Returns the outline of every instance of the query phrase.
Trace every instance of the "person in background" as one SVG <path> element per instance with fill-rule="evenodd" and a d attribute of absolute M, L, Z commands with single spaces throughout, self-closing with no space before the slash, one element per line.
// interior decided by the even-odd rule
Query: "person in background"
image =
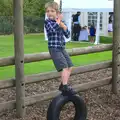
<path fill-rule="evenodd" d="M 79 41 L 88 41 L 88 34 L 89 34 L 87 26 L 85 26 L 82 28 L 81 29 L 79 37 Z"/>
<path fill-rule="evenodd" d="M 74 27 L 73 20 L 74 14 L 72 14 L 72 21 L 71 30 L 71 34 L 73 40 L 74 32 Z"/>
<path fill-rule="evenodd" d="M 81 27 L 80 24 L 80 16 L 81 12 L 76 12 L 78 13 L 74 15 L 73 18 L 73 39 L 74 41 L 78 41 Z"/>
<path fill-rule="evenodd" d="M 112 20 L 109 20 L 108 29 L 109 36 L 112 36 L 113 28 Z"/>
<path fill-rule="evenodd" d="M 94 43 L 95 39 L 95 36 L 96 30 L 93 23 L 90 27 L 89 31 L 90 35 L 90 42 L 93 43 Z"/>

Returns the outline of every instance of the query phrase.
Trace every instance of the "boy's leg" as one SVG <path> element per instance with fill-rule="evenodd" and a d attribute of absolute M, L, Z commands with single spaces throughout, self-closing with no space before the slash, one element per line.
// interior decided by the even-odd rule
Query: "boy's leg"
<path fill-rule="evenodd" d="M 62 52 L 67 62 L 68 68 L 68 76 L 70 77 L 73 67 L 74 66 L 68 53 L 67 53 L 65 49 L 62 51 Z"/>
<path fill-rule="evenodd" d="M 62 72 L 61 73 L 61 78 L 62 82 L 60 83 L 62 83 L 59 88 L 60 89 L 61 89 L 63 85 L 67 85 L 68 89 L 67 87 L 68 93 L 72 94 L 76 94 L 76 93 L 72 88 L 69 84 L 68 86 L 69 79 L 73 68 L 73 66 L 72 62 L 68 54 L 64 48 L 62 51 L 63 55 L 66 60 L 68 67 L 69 68 L 64 68 Z"/>
<path fill-rule="evenodd" d="M 63 95 L 73 95 L 77 93 L 78 92 L 74 91 L 74 89 L 69 85 L 68 84 L 69 79 L 71 72 L 71 68 L 64 68 L 62 72 L 61 73 L 61 83 L 59 87 L 59 90 L 62 91 Z"/>
<path fill-rule="evenodd" d="M 67 85 L 68 83 L 69 77 L 69 73 L 68 68 L 64 68 L 61 73 L 61 82 L 63 85 Z"/>
<path fill-rule="evenodd" d="M 63 85 L 64 83 L 64 85 L 68 83 L 69 75 L 68 69 L 68 65 L 66 60 L 62 52 L 62 49 L 58 49 L 60 48 L 56 49 L 58 48 L 53 48 L 49 49 L 50 54 L 54 64 L 57 70 L 57 71 L 61 73 L 61 81 Z"/>
<path fill-rule="evenodd" d="M 63 49 L 59 49 L 54 48 L 50 49 L 49 49 L 51 56 L 51 57 L 56 68 L 58 72 L 61 72 L 61 85 L 59 86 L 59 90 L 66 94 L 67 95 L 69 94 L 72 95 L 77 93 L 69 86 L 68 87 L 68 82 L 70 75 L 70 69 L 69 71 L 68 66 L 69 68 L 68 63 L 63 53 Z M 69 64 L 71 65 L 70 62 Z"/>
<path fill-rule="evenodd" d="M 73 69 L 73 67 L 70 67 L 68 68 L 69 78 Z"/>
<path fill-rule="evenodd" d="M 72 67 L 68 68 L 64 68 L 61 73 L 61 83 L 64 85 L 68 84 L 70 75 L 71 75 L 72 69 Z"/>

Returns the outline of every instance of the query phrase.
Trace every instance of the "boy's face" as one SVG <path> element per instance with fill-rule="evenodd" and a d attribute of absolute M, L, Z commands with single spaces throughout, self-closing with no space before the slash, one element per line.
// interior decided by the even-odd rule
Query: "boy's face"
<path fill-rule="evenodd" d="M 55 18 L 56 20 L 57 14 L 56 10 L 50 7 L 49 7 L 46 9 L 47 17 L 54 20 Z"/>

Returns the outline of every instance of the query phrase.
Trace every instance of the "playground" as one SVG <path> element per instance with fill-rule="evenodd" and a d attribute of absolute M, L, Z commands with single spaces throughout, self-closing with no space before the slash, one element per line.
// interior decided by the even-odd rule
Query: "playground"
<path fill-rule="evenodd" d="M 88 112 L 88 120 L 107 120 L 105 119 L 112 120 L 119 120 L 120 118 L 120 94 L 119 95 L 120 92 L 119 91 L 117 95 L 115 95 L 112 93 L 111 92 L 111 85 L 108 85 L 104 87 L 100 87 L 80 93 L 85 100 L 87 104 Z M 27 107 L 27 114 L 24 119 L 17 119 L 16 116 L 16 110 L 12 110 L 6 111 L 0 113 L 0 120 L 46 120 L 47 109 L 50 101 L 49 100 L 47 101 L 41 102 Z M 106 77 L 110 77 L 111 75 L 111 69 L 102 69 L 104 70 L 99 70 L 94 72 L 90 72 L 82 74 L 75 75 L 71 77 L 70 81 L 72 84 L 73 85 L 77 84 L 90 82 L 92 81 L 96 81 L 100 79 L 102 80 L 103 79 Z M 53 79 L 47 82 L 42 82 L 39 84 L 37 83 L 29 85 L 26 85 L 26 96 L 34 95 L 37 94 L 41 94 L 45 92 L 56 90 L 59 84 L 59 79 Z M 0 102 L 12 100 L 16 99 L 15 98 L 15 88 L 8 88 L 10 89 L 0 90 Z M 61 114 L 61 120 L 67 120 L 65 119 L 72 120 L 73 120 L 74 114 L 74 106 L 71 104 L 67 104 L 63 109 L 63 110 Z"/>
<path fill-rule="evenodd" d="M 120 65 L 119 61 L 120 47 L 120 35 L 119 37 L 120 29 L 120 18 L 119 11 L 120 1 L 116 0 L 114 3 L 114 22 L 113 37 L 109 37 L 99 36 L 99 18 L 97 22 L 96 45 L 88 42 L 79 42 L 71 41 L 67 42 L 66 49 L 72 60 L 75 65 L 71 74 L 70 83 L 77 93 L 77 95 L 72 95 L 72 96 L 61 94 L 58 88 L 60 84 L 60 74 L 56 71 L 47 48 L 47 41 L 45 41 L 44 34 L 24 34 L 23 9 L 23 0 L 14 0 L 13 9 L 14 7 L 14 12 L 13 16 L 14 20 L 14 33 L 11 35 L 1 35 L 0 38 L 1 45 L 0 48 L 0 120 L 74 120 L 120 120 L 120 91 L 119 87 L 120 83 L 119 67 Z M 60 10 L 62 10 L 62 0 L 60 2 Z M 60 95 L 59 99 L 55 103 L 55 99 Z M 107 7 L 108 12 L 112 11 L 112 8 L 108 9 Z M 54 101 L 51 108 L 48 106 Z M 98 18 L 100 17 L 99 11 L 98 12 Z M 49 117 L 48 117 L 48 109 L 49 111 Z M 93 10 L 99 10 L 98 8 Z M 65 10 L 71 10 L 70 8 Z"/>
<path fill-rule="evenodd" d="M 120 116 L 119 114 L 120 110 L 120 97 L 119 93 L 115 96 L 111 91 L 111 85 L 107 85 L 104 87 L 100 87 L 81 92 L 78 93 L 83 97 L 87 105 L 88 111 L 88 120 L 107 120 L 105 119 L 114 120 L 119 120 Z M 3 120 L 34 120 L 46 120 L 47 109 L 49 104 L 50 100 L 45 100 L 47 101 L 42 101 L 27 107 L 27 110 L 26 115 L 24 119 L 20 119 L 16 118 L 16 110 L 7 110 L 1 112 L 0 115 L 0 119 Z M 107 69 L 102 69 L 94 71 L 83 73 L 81 71 L 81 74 L 72 75 L 69 83 L 73 85 L 87 83 L 92 81 L 103 80 L 106 78 L 111 78 L 112 73 L 111 68 L 105 68 Z M 111 60 L 112 54 L 111 55 L 111 50 L 107 51 L 82 55 L 76 56 L 72 56 L 72 59 L 75 64 L 76 67 L 81 66 L 87 66 L 91 64 L 97 64 L 99 61 L 100 63 Z M 41 94 L 47 92 L 53 91 L 57 89 L 59 85 L 60 78 L 55 78 L 48 81 L 45 81 L 38 83 L 29 84 L 25 86 L 25 93 L 26 97 Z M 47 43 L 44 39 L 44 35 L 42 34 L 32 34 L 28 35 L 25 35 L 25 42 L 24 40 L 25 46 L 25 54 L 35 53 L 42 52 L 48 52 L 47 47 Z M 28 75 L 41 73 L 53 71 L 55 70 L 54 66 L 51 60 L 45 60 L 47 61 L 36 62 L 25 64 L 25 74 Z M 13 53 L 14 48 L 13 43 L 14 43 L 13 39 L 13 35 L 9 35 L 11 36 L 2 36 L 1 35 L 0 40 L 2 44 L 1 48 L 2 50 L 0 55 L 1 55 L 2 59 L 3 57 L 12 56 L 14 52 Z M 0 102 L 6 102 L 10 101 L 15 100 L 15 87 L 11 88 L 5 89 L 0 89 Z M 74 113 L 75 108 L 74 108 L 73 104 L 69 103 L 63 109 L 61 113 L 61 120 L 67 120 L 65 119 L 71 120 L 73 119 L 75 112 Z M 13 78 L 15 73 L 13 72 L 15 71 L 14 66 L 11 66 L 7 67 L 1 67 L 0 70 L 0 80 L 4 79 L 4 81 L 9 78 Z M 70 42 L 68 43 L 67 44 L 67 49 L 78 48 L 78 47 L 85 48 L 83 47 L 97 46 L 88 42 L 84 43 L 73 42 Z M 110 37 L 101 37 L 100 40 L 101 44 L 108 44 L 108 45 L 112 43 L 112 38 Z M 68 110 L 71 109 L 71 111 Z"/>

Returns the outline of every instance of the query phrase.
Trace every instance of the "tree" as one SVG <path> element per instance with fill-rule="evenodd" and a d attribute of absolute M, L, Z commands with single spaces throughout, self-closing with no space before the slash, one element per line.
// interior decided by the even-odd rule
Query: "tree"
<path fill-rule="evenodd" d="M 0 0 L 0 16 L 12 16 L 13 14 L 13 0 Z"/>
<path fill-rule="evenodd" d="M 49 0 L 24 0 L 24 16 L 44 16 L 45 11 L 44 8 L 46 2 L 51 1 Z M 13 14 L 13 0 L 0 0 L 0 16 L 12 16 Z"/>
<path fill-rule="evenodd" d="M 24 9 L 24 15 L 27 16 L 44 16 L 45 12 L 45 11 L 44 7 L 46 2 L 51 1 L 49 0 L 25 0 Z"/>
<path fill-rule="evenodd" d="M 44 17 L 45 11 L 44 7 L 46 2 L 50 1 L 52 0 L 24 0 L 24 25 L 25 31 L 26 33 L 35 32 L 43 32 L 44 24 Z M 0 0 L 0 34 L 11 34 L 13 30 L 13 18 L 12 20 L 13 12 L 13 0 Z"/>

